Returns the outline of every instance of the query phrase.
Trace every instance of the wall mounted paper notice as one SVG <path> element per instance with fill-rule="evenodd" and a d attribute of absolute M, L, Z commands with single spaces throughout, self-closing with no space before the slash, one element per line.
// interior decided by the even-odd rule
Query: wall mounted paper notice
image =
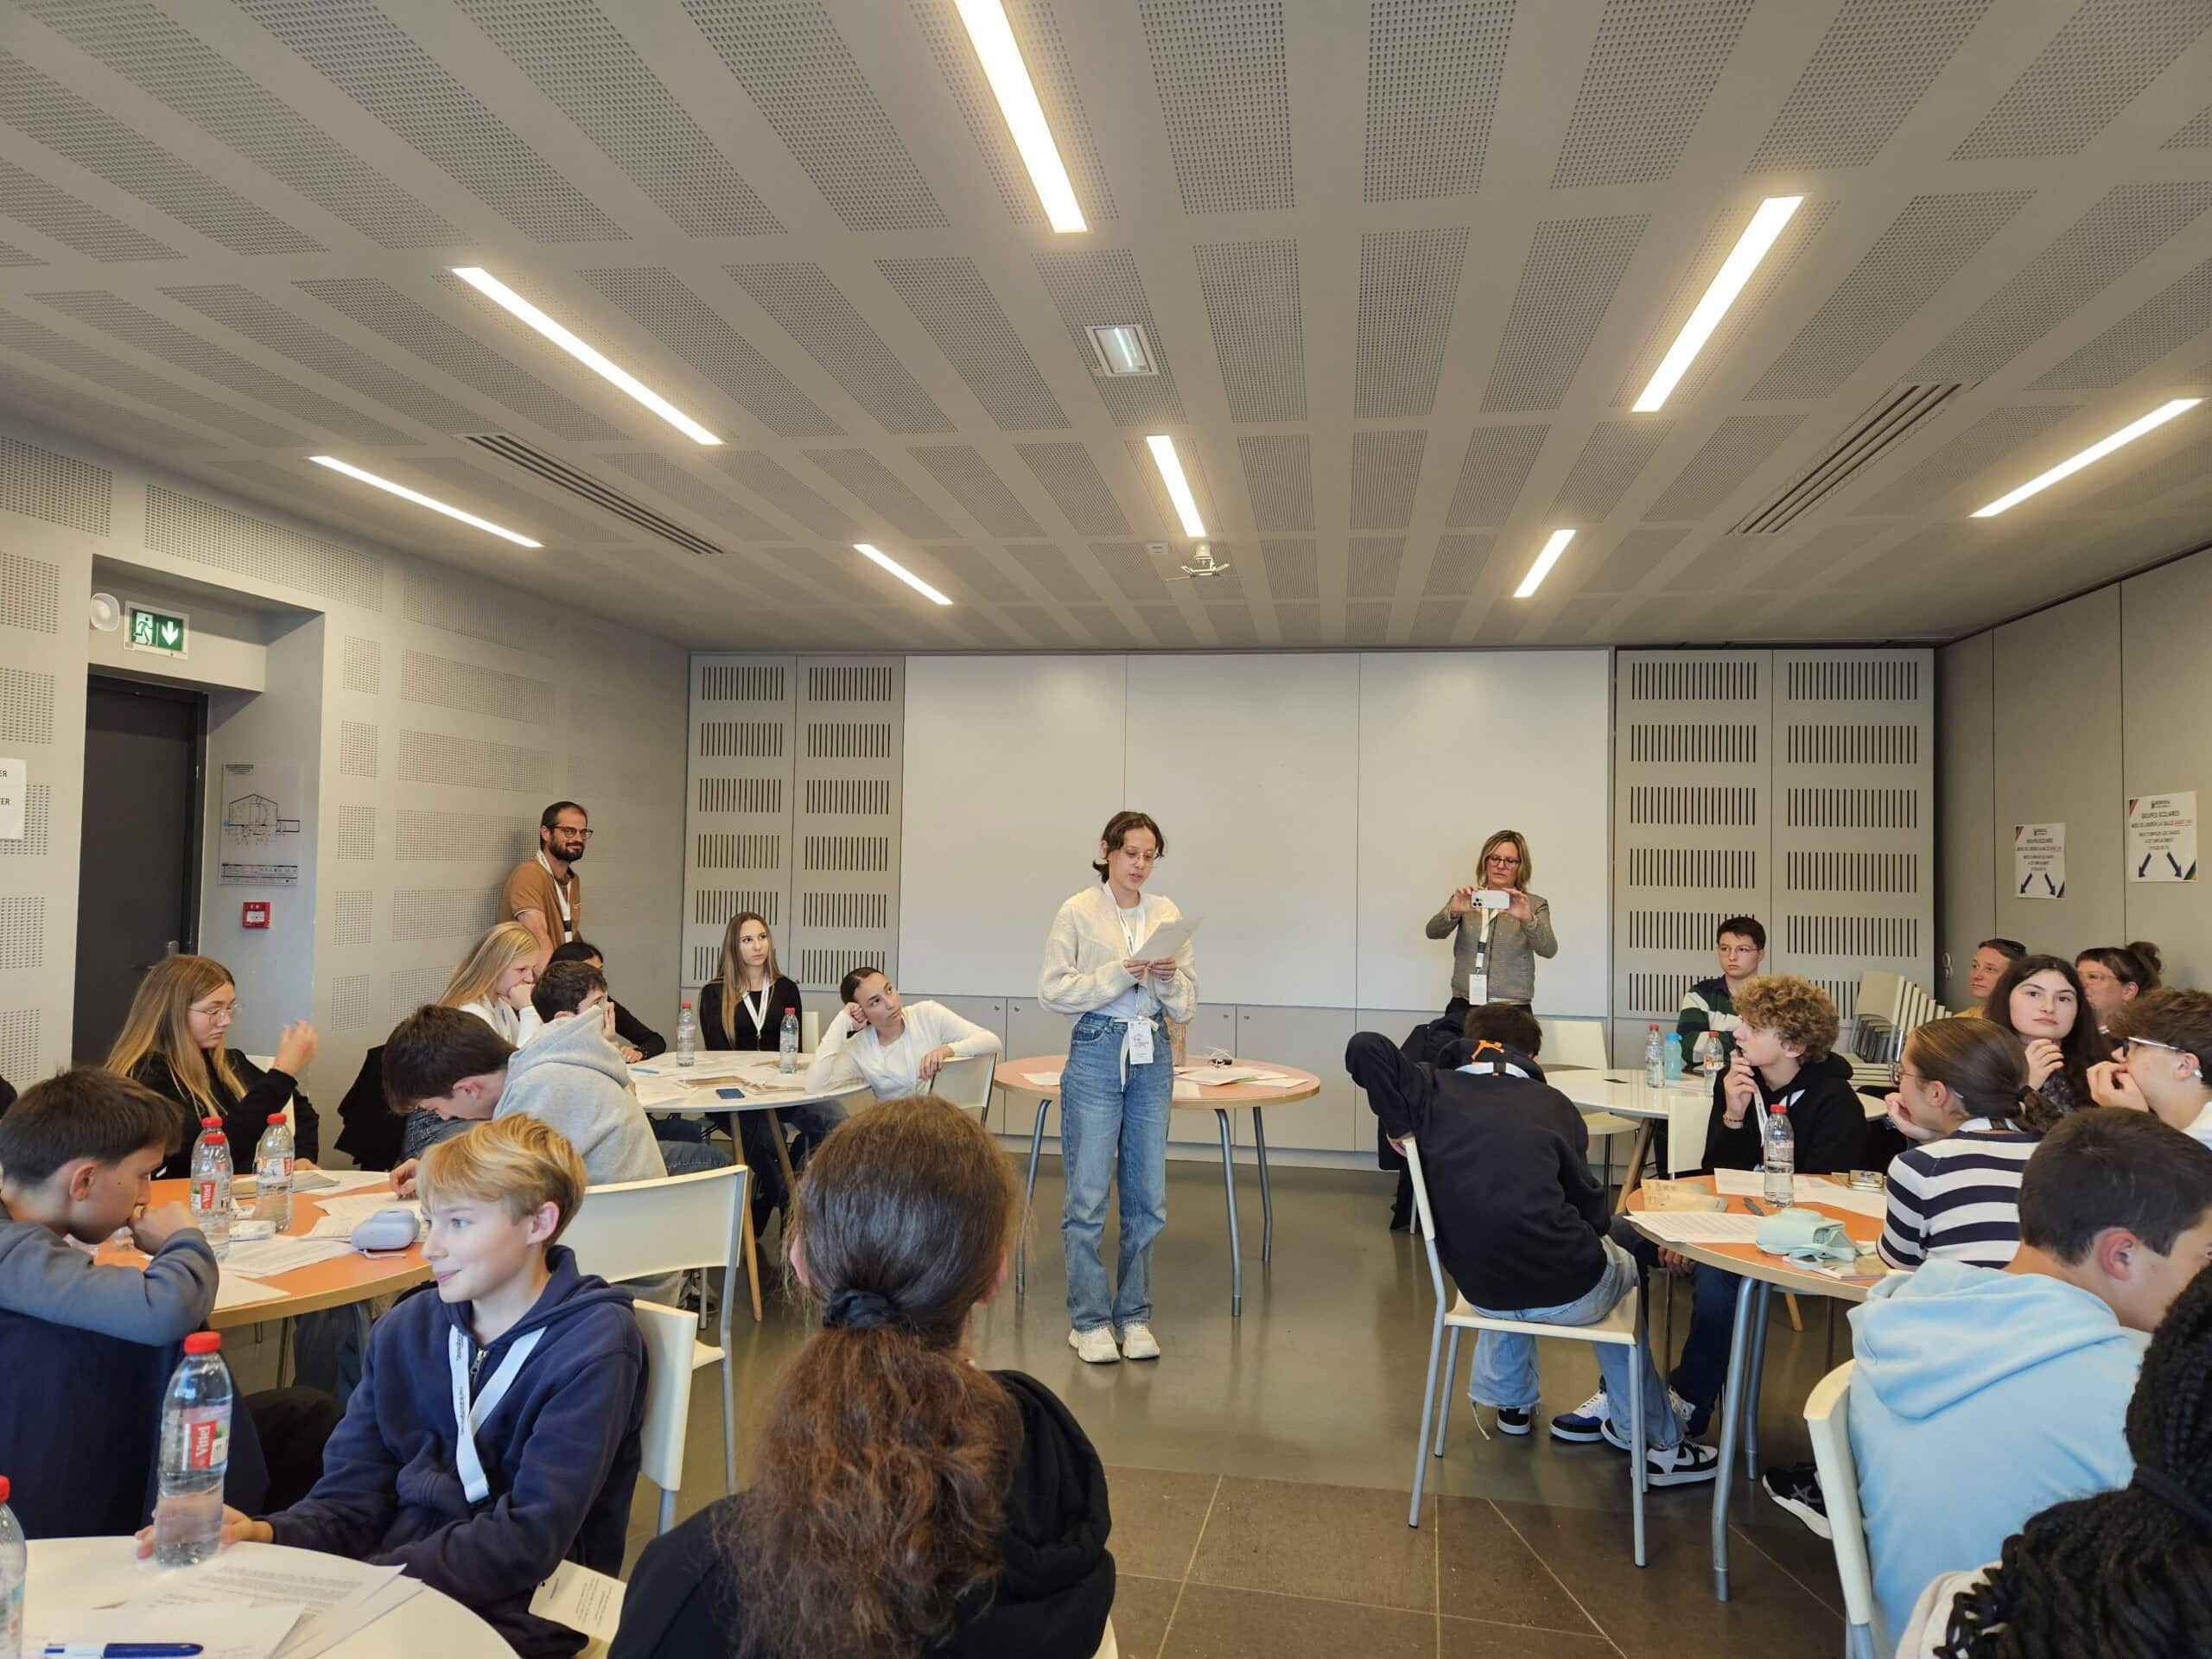
<path fill-rule="evenodd" d="M 0 841 L 22 841 L 26 836 L 27 764 L 24 760 L 0 758 Z"/>
<path fill-rule="evenodd" d="M 2066 827 L 2063 822 L 2017 824 L 2015 828 L 2013 884 L 2016 898 L 2055 901 L 2066 896 L 2065 849 Z"/>
<path fill-rule="evenodd" d="M 2127 850 L 2128 878 L 2131 882 L 2194 882 L 2198 878 L 2196 792 L 2189 791 L 2144 796 L 2130 799 L 2127 810 Z M 4 807 L 0 807 L 0 819 L 4 819 Z M 0 761 L 0 772 L 9 763 Z"/>
<path fill-rule="evenodd" d="M 552 1577 L 537 1587 L 528 1606 L 531 1613 L 595 1639 L 611 1643 L 619 1626 L 626 1586 L 620 1580 L 592 1570 L 572 1560 L 563 1560 Z"/>

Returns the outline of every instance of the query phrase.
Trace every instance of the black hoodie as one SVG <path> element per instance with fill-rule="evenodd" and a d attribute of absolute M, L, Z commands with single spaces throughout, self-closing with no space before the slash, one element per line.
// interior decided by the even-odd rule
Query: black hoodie
<path fill-rule="evenodd" d="M 1794 1141 L 1794 1169 L 1799 1174 L 1827 1174 L 1847 1172 L 1856 1166 L 1866 1138 L 1866 1117 L 1860 1098 L 1853 1085 L 1851 1065 L 1840 1057 L 1832 1054 L 1819 1061 L 1805 1063 L 1785 1090 L 1773 1090 L 1756 1071 L 1762 1103 L 1770 1108 L 1779 1100 L 1787 1101 Z M 1726 1125 L 1725 1071 L 1715 1077 L 1704 1157 L 1707 1168 L 1752 1169 L 1763 1163 L 1758 1114 L 1747 1111 L 1742 1127 L 1732 1129 Z"/>
<path fill-rule="evenodd" d="M 1115 1564 L 1105 1545 L 1111 1525 L 1105 1478 L 1095 1450 L 1065 1406 L 1043 1384 L 1018 1371 L 991 1372 L 1013 1396 L 1023 1423 L 1001 1541 L 1003 1571 L 993 1595 L 963 1617 L 948 1640 L 929 1651 L 937 1659 L 1090 1659 L 1101 1644 L 1116 1591 Z M 717 1542 L 750 1495 L 740 1494 L 710 1505 L 645 1547 L 632 1574 L 610 1659 L 716 1659 L 736 1651 L 746 1628 L 744 1593 L 734 1565 Z"/>

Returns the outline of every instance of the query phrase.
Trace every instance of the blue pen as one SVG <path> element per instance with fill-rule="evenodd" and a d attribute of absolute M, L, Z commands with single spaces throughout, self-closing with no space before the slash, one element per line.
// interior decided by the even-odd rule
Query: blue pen
<path fill-rule="evenodd" d="M 204 1652 L 202 1644 L 188 1643 L 48 1643 L 42 1650 L 42 1659 L 189 1659 Z"/>

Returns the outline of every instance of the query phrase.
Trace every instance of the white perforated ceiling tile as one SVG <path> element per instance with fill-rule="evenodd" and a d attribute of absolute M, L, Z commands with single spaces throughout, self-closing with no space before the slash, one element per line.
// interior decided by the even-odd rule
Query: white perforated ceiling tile
<path fill-rule="evenodd" d="M 1346 575 L 1346 594 L 1352 599 L 1390 599 L 1395 594 L 1405 548 L 1405 537 L 1399 536 L 1356 537 L 1350 541 Z"/>
<path fill-rule="evenodd" d="M 1675 422 L 1670 417 L 1646 417 L 1635 420 L 1609 420 L 1599 423 L 1589 437 L 1555 497 L 1545 522 L 1551 526 L 1588 526 L 1603 520 L 1630 487 L 1662 443 L 1670 435 Z"/>
<path fill-rule="evenodd" d="M 1427 441 L 1426 430 L 1364 431 L 1355 435 L 1352 449 L 1351 526 L 1355 529 L 1404 529 L 1409 524 Z"/>
<path fill-rule="evenodd" d="M 1488 563 L 1496 538 L 1488 535 L 1447 535 L 1440 537 L 1421 590 L 1426 598 L 1467 597 L 1472 594 L 1477 579 Z"/>
<path fill-rule="evenodd" d="M 255 445 L 277 445 L 291 441 L 286 431 L 130 363 L 121 361 L 80 341 L 11 314 L 0 311 L 0 348 L 33 357 L 69 374 L 73 379 L 102 386 L 188 421 L 222 431 Z"/>
<path fill-rule="evenodd" d="M 965 445 L 918 446 L 908 452 L 986 531 L 995 537 L 1020 539 L 1039 537 L 1046 533 L 978 450 Z"/>
<path fill-rule="evenodd" d="M 582 270 L 576 274 L 772 432 L 785 437 L 843 435 L 841 428 L 718 314 L 664 268 Z"/>
<path fill-rule="evenodd" d="M 2164 0 L 2087 0 L 1954 152 L 1955 160 L 2074 154 L 2091 140 L 2183 51 L 2212 26 L 2212 8 Z"/>
<path fill-rule="evenodd" d="M 1190 213 L 1286 209 L 1294 205 L 1294 194 L 1283 4 L 1278 0 L 1141 0 L 1139 10 L 1184 211 Z"/>
<path fill-rule="evenodd" d="M 953 431 L 953 424 L 817 265 L 806 263 L 726 265 L 727 273 L 812 357 L 885 430 L 902 435 Z"/>
<path fill-rule="evenodd" d="M 1166 344 L 1146 295 L 1133 255 L 1124 250 L 1087 250 L 1070 252 L 1039 252 L 1035 257 L 1037 270 L 1062 317 L 1078 356 L 1088 365 L 1094 357 L 1087 331 L 1090 327 L 1133 324 L 1143 327 L 1158 372 L 1149 375 L 1093 377 L 1093 384 L 1117 425 L 1179 424 L 1185 419 Z"/>
<path fill-rule="evenodd" d="M 1302 435 L 1290 436 L 1244 436 L 1237 442 L 1247 486 L 1254 526 L 1262 531 L 1311 531 L 1315 527 L 1310 440 Z"/>
<path fill-rule="evenodd" d="M 857 534 L 857 526 L 849 515 L 835 507 L 763 453 L 724 449 L 716 453 L 716 463 L 754 494 L 822 537 L 849 542 Z"/>
<path fill-rule="evenodd" d="M 879 260 L 876 267 L 908 307 L 989 416 L 1002 430 L 1065 430 L 1068 418 L 1046 384 L 1028 351 L 972 262 L 963 256 Z"/>
<path fill-rule="evenodd" d="M 713 537 L 724 540 L 768 541 L 779 538 L 785 532 L 741 506 L 700 478 L 659 454 L 607 454 L 602 460 L 687 511 L 701 521 L 701 528 Z"/>
<path fill-rule="evenodd" d="M 1088 550 L 1122 594 L 1133 600 L 1166 601 L 1167 594 L 1158 564 L 1141 543 L 1090 543 Z"/>
<path fill-rule="evenodd" d="M 0 161 L 0 213 L 97 261 L 111 262 L 174 259 L 181 257 L 175 248 L 9 162 Z M 18 255 L 21 263 L 40 263 L 25 255 Z"/>
<path fill-rule="evenodd" d="M 1643 514 L 1645 523 L 1702 519 L 1726 501 L 1800 424 L 1804 417 L 1796 415 L 1732 416 L 1723 422 Z"/>
<path fill-rule="evenodd" d="M 2073 404 L 2044 404 L 1991 411 L 1869 499 L 1862 499 L 1851 510 L 1873 518 L 1911 514 L 1977 479 L 2017 448 L 2069 420 L 2077 410 Z M 1988 497 L 1992 499 L 2011 486 L 1989 480 Z"/>
<path fill-rule="evenodd" d="M 1749 163 L 1753 173 L 1863 166 L 1873 160 L 1960 48 L 1991 4 L 1991 0 L 1845 0 Z"/>
<path fill-rule="evenodd" d="M 1267 242 L 1200 245 L 1195 251 L 1199 280 L 1231 418 L 1241 423 L 1304 421 L 1307 414 L 1304 354 L 1304 333 L 1296 241 L 1284 239 Z"/>
<path fill-rule="evenodd" d="M 1459 477 L 1446 512 L 1445 523 L 1454 529 L 1502 524 L 1510 513 L 1549 431 L 1546 424 L 1476 428 L 1470 438 Z"/>
<path fill-rule="evenodd" d="M 1077 532 L 1090 536 L 1125 535 L 1130 531 L 1127 519 L 1086 447 L 1079 442 L 1017 444 L 1016 452 Z"/>
<path fill-rule="evenodd" d="M 1549 410 L 1561 403 L 1649 222 L 1647 215 L 1542 221 L 1537 226 L 1496 353 L 1482 407 L 1485 412 Z"/>
<path fill-rule="evenodd" d="M 1401 416 L 1425 416 L 1432 412 L 1468 243 L 1466 229 L 1380 232 L 1362 237 L 1354 415 L 1361 418 Z"/>
<path fill-rule="evenodd" d="M 1390 201 L 1473 194 L 1479 186 L 1516 9 L 1514 0 L 1375 0 L 1370 10 L 1367 100 L 1363 197 L 1367 201 Z"/>
<path fill-rule="evenodd" d="M 1663 181 L 1672 174 L 1736 43 L 1752 0 L 1606 0 L 1592 50 L 1552 175 L 1554 188 Z"/>
<path fill-rule="evenodd" d="M 2044 373 L 2033 385 L 2036 391 L 2065 391 L 2115 386 L 2212 327 L 2212 259 L 2192 269 Z"/>
<path fill-rule="evenodd" d="M 1306 539 L 1262 541 L 1259 549 L 1270 595 L 1276 600 L 1314 599 L 1319 594 L 1317 551 L 1314 542 Z"/>
<path fill-rule="evenodd" d="M 902 534 L 923 540 L 950 540 L 956 533 L 911 487 L 892 473 L 873 453 L 860 449 L 807 449 L 804 457 Z"/>

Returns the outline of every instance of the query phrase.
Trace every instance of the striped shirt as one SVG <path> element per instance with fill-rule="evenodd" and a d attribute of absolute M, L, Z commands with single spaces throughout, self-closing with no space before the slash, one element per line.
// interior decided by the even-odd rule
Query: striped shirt
<path fill-rule="evenodd" d="M 2009 1265 L 2018 1250 L 2019 1236 L 2018 1200 L 2023 1172 L 2041 1136 L 2024 1130 L 1999 1127 L 1988 1117 L 1968 1120 L 1948 1137 L 1915 1146 L 1894 1158 L 1889 1166 L 1887 1215 L 1877 1251 L 1891 1268 L 1910 1270 L 1932 1259 L 1951 1259 L 1995 1269 Z"/>

